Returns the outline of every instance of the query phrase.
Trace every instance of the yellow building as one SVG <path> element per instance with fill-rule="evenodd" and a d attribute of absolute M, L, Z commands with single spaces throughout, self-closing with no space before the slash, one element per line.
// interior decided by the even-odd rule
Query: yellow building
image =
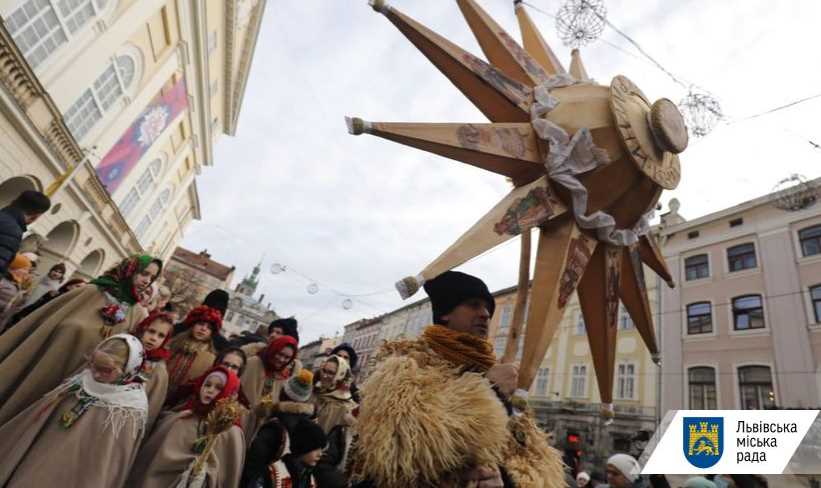
<path fill-rule="evenodd" d="M 612 425 L 605 425 L 600 416 L 600 398 L 587 336 L 577 296 L 575 293 L 567 306 L 566 311 L 529 392 L 529 402 L 536 412 L 538 422 L 545 430 L 554 432 L 558 447 L 567 447 L 566 441 L 573 436 L 579 439 L 584 461 L 595 463 L 608 453 L 629 452 L 638 432 L 652 433 L 655 429 L 658 376 L 659 370 L 624 308 L 620 308 L 613 397 L 616 416 Z M 489 337 L 499 358 L 503 355 L 515 305 L 517 286 L 495 292 L 496 310 L 490 326 Z M 649 301 L 655 316 L 658 302 L 658 280 L 654 273 L 645 270 Z"/>
<path fill-rule="evenodd" d="M 39 245 L 46 264 L 63 260 L 71 272 L 91 277 L 126 255 L 143 250 L 168 259 L 192 220 L 201 216 L 195 176 L 214 163 L 213 147 L 220 134 L 234 135 L 266 0 L 0 0 L 0 13 L 4 21 L 0 31 L 0 110 L 0 135 L 4 142 L 0 159 L 0 204 L 6 204 L 23 189 L 44 189 L 74 165 L 79 166 L 53 198 L 53 210 L 34 224 L 26 246 Z"/>

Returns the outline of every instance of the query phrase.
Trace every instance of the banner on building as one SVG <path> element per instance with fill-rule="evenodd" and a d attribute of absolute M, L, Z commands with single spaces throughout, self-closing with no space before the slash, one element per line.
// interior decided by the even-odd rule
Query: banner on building
<path fill-rule="evenodd" d="M 640 459 L 645 474 L 821 474 L 821 417 L 818 410 L 682 410 L 668 412 Z"/>
<path fill-rule="evenodd" d="M 102 182 L 110 194 L 114 193 L 137 164 L 142 157 L 176 117 L 188 107 L 188 100 L 184 76 L 181 77 L 172 88 L 164 93 L 160 92 L 143 111 L 97 166 L 96 171 Z"/>

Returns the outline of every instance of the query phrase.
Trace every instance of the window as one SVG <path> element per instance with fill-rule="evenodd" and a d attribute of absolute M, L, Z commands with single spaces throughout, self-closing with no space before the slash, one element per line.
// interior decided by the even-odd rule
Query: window
<path fill-rule="evenodd" d="M 142 238 L 145 234 L 152 222 L 156 221 L 160 216 L 162 212 L 167 206 L 171 197 L 171 189 L 165 189 L 155 200 L 150 208 L 148 214 L 143 219 L 137 228 L 136 233 L 138 238 Z"/>
<path fill-rule="evenodd" d="M 810 293 L 814 314 L 814 318 L 816 323 L 821 323 L 821 285 L 817 285 L 810 288 Z"/>
<path fill-rule="evenodd" d="M 769 366 L 746 366 L 738 369 L 739 384 L 741 400 L 741 409 L 761 409 L 775 406 L 775 397 L 770 370 Z"/>
<path fill-rule="evenodd" d="M 141 201 L 145 197 L 154 191 L 159 178 L 163 163 L 162 158 L 156 158 L 148 164 L 148 166 L 140 176 L 135 184 L 120 204 L 120 210 L 124 217 L 128 218 Z"/>
<path fill-rule="evenodd" d="M 694 410 L 708 410 L 717 409 L 717 398 L 715 369 L 711 367 L 694 367 L 688 369 L 689 395 L 689 409 Z"/>
<path fill-rule="evenodd" d="M 494 342 L 494 350 L 497 358 L 500 358 L 504 353 L 506 342 L 506 336 L 497 336 Z"/>
<path fill-rule="evenodd" d="M 821 254 L 821 225 L 817 225 L 799 231 L 799 238 L 803 257 Z"/>
<path fill-rule="evenodd" d="M 709 262 L 707 254 L 700 254 L 700 255 L 689 257 L 685 259 L 685 280 L 690 281 L 709 277 Z"/>
<path fill-rule="evenodd" d="M 5 19 L 6 27 L 17 45 L 31 66 L 35 69 L 47 59 L 60 47 L 68 42 L 71 36 L 79 31 L 105 7 L 106 1 L 102 0 L 93 1 L 89 0 L 26 0 Z"/>
<path fill-rule="evenodd" d="M 711 303 L 707 302 L 699 302 L 687 305 L 687 331 L 688 335 L 712 333 L 712 322 Z"/>
<path fill-rule="evenodd" d="M 629 314 L 622 304 L 619 308 L 619 326 L 618 326 L 620 330 L 628 330 L 633 328 L 634 324 Z"/>
<path fill-rule="evenodd" d="M 618 371 L 616 397 L 622 399 L 634 399 L 635 375 L 635 364 L 618 364 Z"/>
<path fill-rule="evenodd" d="M 540 368 L 537 373 L 536 382 L 536 389 L 535 394 L 541 396 L 545 396 L 547 395 L 549 375 L 549 368 Z"/>
<path fill-rule="evenodd" d="M 211 31 L 208 35 L 208 53 L 209 55 L 214 52 L 215 49 L 216 51 L 217 45 L 217 31 Z"/>
<path fill-rule="evenodd" d="M 749 295 L 733 299 L 732 305 L 734 324 L 734 330 L 740 330 L 759 329 L 765 327 L 761 295 Z"/>
<path fill-rule="evenodd" d="M 506 333 L 510 326 L 512 322 L 512 305 L 504 305 L 501 310 L 500 321 L 500 326 L 499 333 Z"/>
<path fill-rule="evenodd" d="M 112 62 L 94 82 L 92 87 L 85 90 L 80 96 L 68 109 L 64 115 L 66 124 L 76 139 L 82 139 L 103 117 L 104 113 L 112 107 L 124 94 L 127 89 L 134 80 L 136 72 L 135 61 L 129 56 L 119 56 Z"/>
<path fill-rule="evenodd" d="M 571 386 L 571 397 L 581 397 L 585 396 L 586 390 L 586 365 L 575 365 L 572 367 Z"/>
<path fill-rule="evenodd" d="M 586 326 L 585 325 L 584 318 L 582 313 L 580 313 L 576 324 L 575 331 L 575 335 L 585 335 Z"/>
<path fill-rule="evenodd" d="M 727 253 L 729 271 L 732 272 L 755 268 L 757 266 L 757 262 L 753 243 L 748 243 L 728 248 Z"/>

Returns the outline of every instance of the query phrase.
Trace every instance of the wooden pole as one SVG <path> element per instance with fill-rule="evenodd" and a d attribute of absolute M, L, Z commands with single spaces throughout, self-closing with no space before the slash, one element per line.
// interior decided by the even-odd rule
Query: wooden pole
<path fill-rule="evenodd" d="M 515 361 L 523 330 L 526 306 L 529 293 L 529 274 L 531 247 L 531 229 L 527 228 L 521 234 L 521 243 L 518 284 L 517 294 L 512 321 L 508 334 L 505 350 L 501 362 L 504 363 L 511 363 Z"/>

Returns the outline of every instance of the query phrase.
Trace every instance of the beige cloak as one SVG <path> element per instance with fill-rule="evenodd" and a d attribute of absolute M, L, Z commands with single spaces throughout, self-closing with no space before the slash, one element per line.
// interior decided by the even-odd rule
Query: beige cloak
<path fill-rule="evenodd" d="M 166 399 L 168 391 L 168 375 L 165 363 L 164 361 L 147 361 L 143 369 L 148 379 L 145 385 L 145 389 L 148 400 L 148 414 L 146 428 L 146 432 L 150 434 L 152 431 L 155 423 L 158 418 Z"/>
<path fill-rule="evenodd" d="M 111 425 L 107 425 L 108 409 L 92 405 L 68 430 L 57 422 L 63 413 L 70 410 L 77 402 L 77 397 L 73 394 L 56 399 L 52 396 L 45 397 L 38 401 L 0 428 L 0 486 L 7 488 L 57 487 L 62 488 L 116 488 L 123 487 L 136 456 L 143 434 L 134 422 L 125 421 L 115 436 Z"/>
<path fill-rule="evenodd" d="M 248 359 L 245 369 L 241 377 L 241 388 L 249 403 L 250 409 L 244 420 L 243 429 L 246 434 L 249 443 L 255 436 L 258 430 L 272 414 L 271 410 L 265 412 L 258 408 L 264 397 L 270 398 L 270 405 L 272 406 L 278 403 L 282 389 L 288 379 L 277 379 L 272 382 L 271 392 L 264 396 L 264 389 L 266 378 L 266 371 L 261 357 L 255 356 Z M 291 373 L 300 369 L 302 365 L 295 362 L 292 366 Z"/>
<path fill-rule="evenodd" d="M 516 486 L 522 488 L 557 488 L 565 486 L 563 467 L 559 452 L 548 446 L 544 435 L 527 415 L 510 418 L 488 381 L 482 374 L 464 371 L 435 352 L 423 340 L 386 342 L 377 355 L 378 365 L 361 388 L 363 399 L 355 428 L 358 439 L 352 453 L 351 472 L 353 480 L 370 479 L 376 486 L 407 487 L 452 487 L 461 486 L 458 476 L 464 469 L 474 466 L 504 466 L 511 475 Z"/>
<path fill-rule="evenodd" d="M 173 392 L 179 387 L 188 383 L 198 378 L 209 370 L 213 366 L 217 356 L 216 351 L 211 340 L 202 343 L 191 338 L 190 329 L 178 337 L 173 338 L 169 347 L 172 355 L 166 363 L 169 381 L 168 388 L 169 392 Z"/>
<path fill-rule="evenodd" d="M 94 285 L 86 285 L 54 299 L 38 309 L 0 336 L 0 426 L 8 421 L 28 406 L 59 385 L 61 381 L 80 368 L 89 352 L 106 336 L 128 331 L 143 319 L 144 315 L 135 307 L 129 307 L 124 322 L 111 326 L 106 325 L 98 311 L 108 305 L 104 294 Z"/>
<path fill-rule="evenodd" d="M 198 455 L 193 452 L 193 446 L 197 438 L 197 427 L 200 420 L 189 411 L 165 412 L 160 418 L 153 433 L 149 437 L 141 448 L 127 484 L 127 488 L 173 488 Z M 206 475 L 205 488 L 232 488 L 238 486 L 244 461 L 245 440 L 242 430 L 236 426 L 232 426 L 229 430 L 219 435 L 205 465 Z"/>

